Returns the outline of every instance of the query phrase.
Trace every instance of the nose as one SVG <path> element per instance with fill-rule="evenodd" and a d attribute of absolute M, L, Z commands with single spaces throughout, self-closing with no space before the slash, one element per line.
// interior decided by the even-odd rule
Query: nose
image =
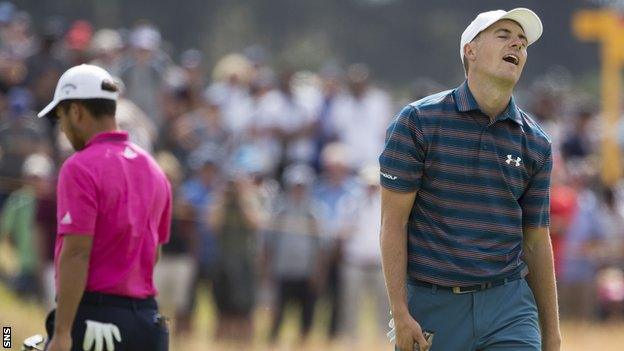
<path fill-rule="evenodd" d="M 519 38 L 515 38 L 517 39 L 512 40 L 511 45 L 511 47 L 515 49 L 520 50 L 524 47 L 525 47 L 525 44 L 523 40 Z"/>

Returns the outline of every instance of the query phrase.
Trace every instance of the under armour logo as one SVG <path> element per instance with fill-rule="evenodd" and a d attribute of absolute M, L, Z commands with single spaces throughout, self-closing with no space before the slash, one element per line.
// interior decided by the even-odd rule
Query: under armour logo
<path fill-rule="evenodd" d="M 515 160 L 513 159 L 511 154 L 508 154 L 507 156 L 507 160 L 505 162 L 508 164 L 512 164 L 510 163 L 515 162 L 515 166 L 517 167 L 520 166 L 521 158 L 519 157 L 518 156 Z"/>
<path fill-rule="evenodd" d="M 392 180 L 396 180 L 398 178 L 395 176 L 393 176 L 389 174 L 382 172 L 379 173 L 385 178 Z"/>

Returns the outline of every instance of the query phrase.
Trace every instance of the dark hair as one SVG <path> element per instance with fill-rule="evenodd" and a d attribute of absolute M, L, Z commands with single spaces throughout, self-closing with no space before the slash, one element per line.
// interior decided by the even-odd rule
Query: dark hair
<path fill-rule="evenodd" d="M 116 112 L 116 101 L 114 100 L 98 98 L 94 98 L 92 99 L 70 99 L 61 101 L 58 105 L 58 108 L 62 108 L 65 112 L 71 103 L 75 103 L 80 104 L 86 108 L 96 119 L 100 119 L 106 117 L 114 117 Z"/>

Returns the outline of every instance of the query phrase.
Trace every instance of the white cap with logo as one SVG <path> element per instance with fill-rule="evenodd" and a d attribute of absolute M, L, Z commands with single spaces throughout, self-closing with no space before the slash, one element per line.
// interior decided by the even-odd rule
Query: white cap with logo
<path fill-rule="evenodd" d="M 104 99 L 117 100 L 118 94 L 117 90 L 106 89 L 106 83 L 114 84 L 114 80 L 110 74 L 105 70 L 97 66 L 84 64 L 69 68 L 59 79 L 56 88 L 53 100 L 42 110 L 38 113 L 38 117 L 43 117 L 52 111 L 61 101 L 71 99 L 93 99 L 97 98 Z"/>
<path fill-rule="evenodd" d="M 463 51 L 466 44 L 470 42 L 481 32 L 499 20 L 506 19 L 512 20 L 518 23 L 523 29 L 529 45 L 538 40 L 542 34 L 543 28 L 540 18 L 532 10 L 525 8 L 516 8 L 509 11 L 499 10 L 488 11 L 480 13 L 467 27 L 462 34 L 460 44 L 460 57 L 463 63 L 464 59 L 464 55 Z"/>

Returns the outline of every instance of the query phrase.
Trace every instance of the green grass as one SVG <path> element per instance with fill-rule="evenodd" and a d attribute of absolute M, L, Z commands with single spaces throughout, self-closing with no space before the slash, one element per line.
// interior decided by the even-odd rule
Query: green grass
<path fill-rule="evenodd" d="M 328 342 L 325 337 L 325 329 L 328 319 L 328 308 L 323 302 L 319 304 L 310 340 L 304 345 L 297 344 L 298 321 L 296 309 L 287 310 L 279 344 L 270 347 L 265 341 L 269 328 L 270 311 L 266 308 L 258 308 L 254 316 L 255 330 L 255 337 L 251 346 L 219 344 L 213 342 L 213 332 L 216 324 L 214 307 L 207 290 L 200 291 L 195 317 L 194 330 L 190 337 L 182 340 L 173 335 L 170 350 L 174 351 L 243 350 L 275 350 L 279 351 L 296 350 L 318 351 L 320 350 L 337 351 L 356 350 L 367 351 L 393 350 L 388 342 L 377 337 L 374 331 L 374 319 L 369 300 L 365 305 L 359 332 L 361 342 L 357 345 L 350 345 L 342 341 Z M 19 350 L 22 339 L 37 333 L 45 334 L 44 321 L 46 313 L 40 306 L 32 302 L 22 301 L 0 284 L 0 326 L 12 326 L 13 350 Z M 596 350 L 605 351 L 621 351 L 624 344 L 624 325 L 621 321 L 605 324 L 587 324 L 568 322 L 563 324 L 564 343 L 562 349 L 566 351 Z"/>

